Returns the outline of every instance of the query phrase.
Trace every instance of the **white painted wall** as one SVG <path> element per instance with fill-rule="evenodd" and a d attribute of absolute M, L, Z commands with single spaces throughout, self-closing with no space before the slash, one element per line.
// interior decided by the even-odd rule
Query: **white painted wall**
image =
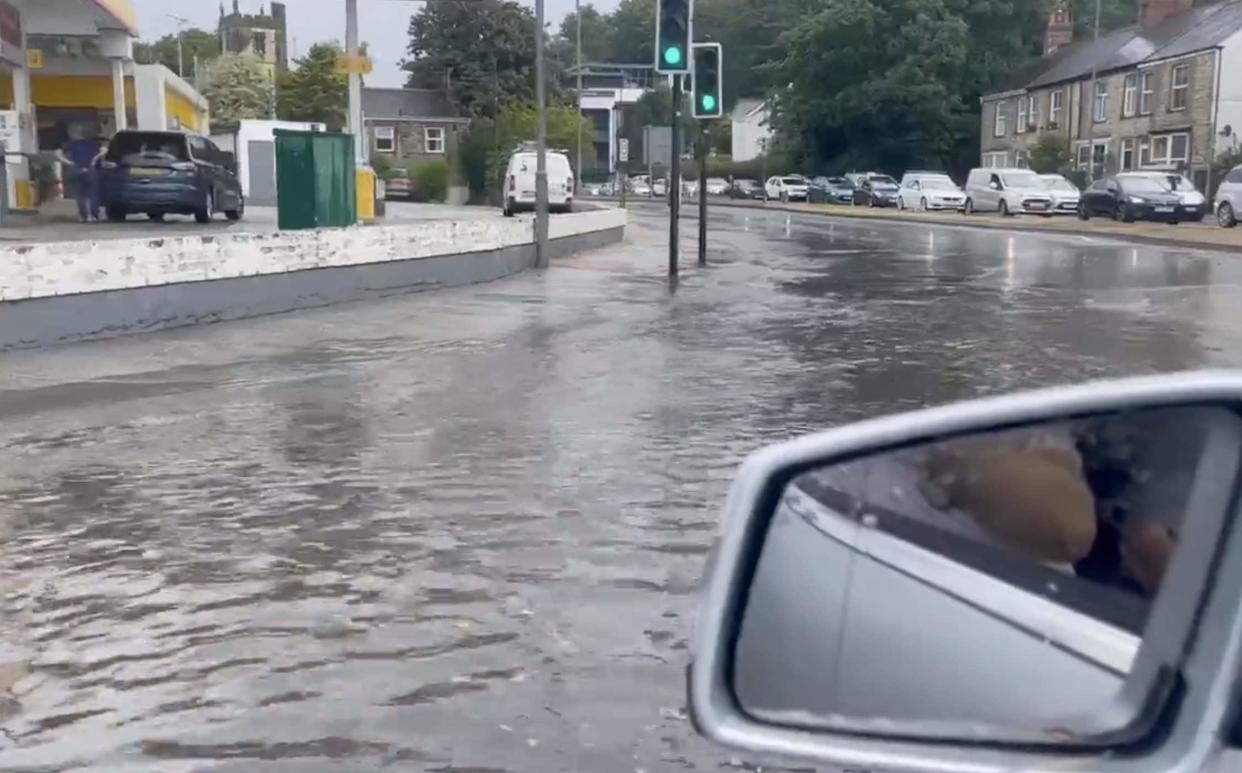
<path fill-rule="evenodd" d="M 49 243 L 0 247 L 0 302 L 168 284 L 274 274 L 311 269 L 366 264 L 491 250 L 532 243 L 534 222 L 530 216 L 507 219 L 491 217 L 485 219 L 428 221 L 422 223 L 250 234 L 218 233 L 190 236 Z M 549 235 L 554 238 L 624 227 L 627 213 L 619 208 L 555 216 L 550 221 Z"/>
<path fill-rule="evenodd" d="M 244 120 L 240 122 L 238 130 L 230 135 L 212 135 L 212 139 L 222 148 L 234 152 L 237 160 L 239 177 L 244 195 L 250 197 L 250 169 L 249 142 L 253 140 L 266 141 L 274 141 L 274 133 L 277 129 L 299 131 L 326 131 L 326 124 L 316 123 L 270 120 Z M 275 177 L 275 168 L 270 171 Z"/>
<path fill-rule="evenodd" d="M 760 109 L 750 113 L 744 121 L 732 120 L 732 160 L 737 161 L 747 161 L 752 160 L 763 154 L 763 141 L 768 140 L 773 136 L 773 132 L 767 125 L 768 115 L 766 109 Z"/>
<path fill-rule="evenodd" d="M 164 82 L 153 68 L 157 66 L 145 66 L 137 65 L 132 68 L 135 93 L 137 128 L 141 130 L 156 131 L 163 131 L 167 129 L 167 109 Z"/>
<path fill-rule="evenodd" d="M 1242 31 L 1237 31 L 1223 43 L 1221 53 L 1219 94 L 1214 155 L 1242 145 L 1242 139 L 1238 135 L 1242 130 Z M 1231 137 L 1221 137 L 1220 132 L 1227 125 L 1232 127 Z"/>

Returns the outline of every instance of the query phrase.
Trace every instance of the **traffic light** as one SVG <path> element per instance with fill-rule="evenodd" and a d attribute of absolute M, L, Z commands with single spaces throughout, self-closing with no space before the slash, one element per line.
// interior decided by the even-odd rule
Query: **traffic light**
<path fill-rule="evenodd" d="M 656 38 L 656 57 L 655 68 L 658 73 L 686 73 L 690 71 L 691 12 L 692 0 L 658 0 Z"/>
<path fill-rule="evenodd" d="M 693 117 L 698 118 L 716 118 L 722 116 L 722 48 L 720 43 L 694 43 L 693 48 Z"/>

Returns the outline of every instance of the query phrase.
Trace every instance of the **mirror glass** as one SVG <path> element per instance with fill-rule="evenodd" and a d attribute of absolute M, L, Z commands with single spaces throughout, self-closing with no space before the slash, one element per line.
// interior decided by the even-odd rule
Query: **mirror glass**
<path fill-rule="evenodd" d="M 732 664 L 734 691 L 744 712 L 761 721 L 859 732 L 968 739 L 1012 736 L 1064 742 L 1127 725 L 1139 711 L 1124 704 L 1144 670 L 1144 640 L 1159 628 L 1162 584 L 1174 565 L 1180 534 L 1192 517 L 1222 518 L 1234 486 L 1242 428 L 1238 416 L 1223 407 L 1193 406 L 1115 413 L 936 439 L 851 458 L 800 474 L 787 485 L 769 522 L 743 611 Z"/>

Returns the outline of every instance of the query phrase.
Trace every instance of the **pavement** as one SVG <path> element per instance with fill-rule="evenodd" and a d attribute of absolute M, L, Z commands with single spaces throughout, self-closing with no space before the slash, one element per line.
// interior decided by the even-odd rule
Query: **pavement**
<path fill-rule="evenodd" d="M 275 207 L 248 206 L 243 219 L 237 222 L 230 222 L 221 215 L 208 224 L 197 224 L 191 216 L 169 216 L 162 222 L 152 221 L 141 215 L 132 216 L 124 223 L 99 222 L 82 224 L 78 219 L 73 201 L 58 201 L 45 206 L 42 212 L 36 215 L 14 214 L 0 226 L 0 244 L 54 241 L 68 241 L 190 235 L 206 233 L 261 233 L 277 231 L 277 211 Z M 386 205 L 386 215 L 375 222 L 382 224 L 448 219 L 501 218 L 499 208 L 390 201 Z"/>
<path fill-rule="evenodd" d="M 0 535 L 0 769 L 355 770 L 385 766 L 418 770 L 562 771 L 817 770 L 807 763 L 762 759 L 713 747 L 695 734 L 684 712 L 684 675 L 699 583 L 730 480 L 744 455 L 766 444 L 857 419 L 974 396 L 1110 376 L 1242 365 L 1242 262 L 1221 252 L 1126 243 L 1108 237 L 1020 232 L 721 208 L 711 212 L 709 266 L 693 264 L 693 227 L 683 230 L 681 281 L 665 278 L 667 219 L 658 206 L 635 206 L 623 243 L 490 284 L 127 338 L 0 355 Z"/>
<path fill-rule="evenodd" d="M 1139 242 L 1172 246 L 1198 247 L 1233 252 L 1242 252 L 1242 227 L 1230 229 L 1220 228 L 1210 216 L 1201 222 L 1185 222 L 1175 226 L 1164 223 L 1140 221 L 1132 223 L 1122 223 L 1097 217 L 1085 222 L 1072 215 L 1057 215 L 1050 218 L 1030 215 L 1003 217 L 997 214 L 965 214 L 954 211 L 921 212 L 891 208 L 854 207 L 847 205 L 767 202 L 734 200 L 715 196 L 709 200 L 709 207 L 733 207 L 840 217 L 955 225 L 1011 231 L 1026 231 L 1110 237 Z M 683 201 L 682 212 L 685 217 L 697 217 L 697 198 Z M 652 200 L 637 199 L 639 206 L 663 205 Z"/>

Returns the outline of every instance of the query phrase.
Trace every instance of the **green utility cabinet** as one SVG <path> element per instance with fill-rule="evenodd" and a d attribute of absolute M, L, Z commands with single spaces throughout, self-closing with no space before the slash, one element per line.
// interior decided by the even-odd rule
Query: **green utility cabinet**
<path fill-rule="evenodd" d="M 357 221 L 357 206 L 353 136 L 348 134 L 277 129 L 275 135 L 278 218 L 279 229 L 284 230 L 349 226 Z"/>

